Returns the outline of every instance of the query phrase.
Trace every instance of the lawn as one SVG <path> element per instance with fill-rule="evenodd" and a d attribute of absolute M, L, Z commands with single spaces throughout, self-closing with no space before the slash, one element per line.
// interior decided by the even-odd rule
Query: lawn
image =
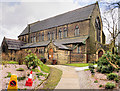
<path fill-rule="evenodd" d="M 44 84 L 43 85 L 43 89 L 55 89 L 55 88 L 60 80 L 62 75 L 62 71 L 56 68 L 50 67 L 50 74 L 48 78 Z"/>
<path fill-rule="evenodd" d="M 65 64 L 65 65 L 78 67 L 82 67 L 89 66 L 90 63 L 72 63 L 70 64 Z"/>
<path fill-rule="evenodd" d="M 18 62 L 16 61 L 1 61 L 0 63 L 4 65 L 5 64 L 18 64 Z"/>

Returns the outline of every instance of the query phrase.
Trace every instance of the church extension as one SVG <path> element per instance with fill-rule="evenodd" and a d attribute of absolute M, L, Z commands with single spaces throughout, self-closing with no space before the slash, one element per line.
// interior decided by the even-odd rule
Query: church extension
<path fill-rule="evenodd" d="M 9 54 L 14 55 L 19 51 L 25 51 L 25 49 L 29 49 L 34 53 L 40 58 L 43 57 L 47 59 L 47 61 L 52 61 L 53 59 L 57 60 L 58 64 L 64 64 L 72 62 L 79 62 L 86 63 L 92 61 L 97 61 L 99 57 L 101 57 L 105 52 L 108 48 L 105 44 L 105 35 L 103 31 L 103 27 L 98 2 L 95 3 L 72 11 L 71 11 L 40 21 L 34 22 L 36 23 L 28 24 L 27 26 L 23 31 L 18 37 L 19 40 L 4 38 L 1 46 L 2 50 L 2 54 L 6 55 L 7 56 L 9 52 Z M 11 57 L 12 61 L 16 59 Z"/>

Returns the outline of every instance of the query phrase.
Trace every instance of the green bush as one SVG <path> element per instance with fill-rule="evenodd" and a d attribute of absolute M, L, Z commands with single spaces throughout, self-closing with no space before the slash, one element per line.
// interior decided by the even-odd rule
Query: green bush
<path fill-rule="evenodd" d="M 103 87 L 104 86 L 100 84 L 99 87 Z"/>
<path fill-rule="evenodd" d="M 25 79 L 27 77 L 24 76 L 22 77 L 17 77 L 17 80 L 20 81 Z"/>
<path fill-rule="evenodd" d="M 118 77 L 114 79 L 116 83 L 119 83 L 119 81 Z"/>
<path fill-rule="evenodd" d="M 20 68 L 16 69 L 16 71 L 24 71 L 24 69 L 23 68 Z"/>
<path fill-rule="evenodd" d="M 107 75 L 107 79 L 109 80 L 113 80 L 118 77 L 118 75 L 114 73 L 111 73 Z"/>
<path fill-rule="evenodd" d="M 97 66 L 97 71 L 103 73 L 113 73 L 111 72 L 115 71 L 115 69 L 109 62 L 110 60 L 111 63 L 116 65 L 116 63 L 118 67 L 119 66 L 120 68 L 120 57 L 119 56 L 115 54 L 110 54 L 112 53 L 108 52 L 107 53 L 102 56 L 102 57 L 98 59 Z"/>
<path fill-rule="evenodd" d="M 113 83 L 108 82 L 105 86 L 106 89 L 111 89 L 115 88 L 115 84 Z"/>
<path fill-rule="evenodd" d="M 25 63 L 28 69 L 30 69 L 31 66 L 33 70 L 34 69 L 39 65 L 42 65 L 43 64 L 41 60 L 40 62 L 40 59 L 33 53 L 32 53 L 29 49 L 28 54 L 25 58 Z"/>
<path fill-rule="evenodd" d="M 98 83 L 97 79 L 96 81 L 95 79 L 94 83 Z"/>

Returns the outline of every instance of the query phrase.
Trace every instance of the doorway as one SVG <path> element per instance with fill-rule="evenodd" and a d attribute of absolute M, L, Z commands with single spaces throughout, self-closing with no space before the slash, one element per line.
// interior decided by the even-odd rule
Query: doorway
<path fill-rule="evenodd" d="M 102 58 L 103 52 L 101 49 L 98 53 L 98 60 L 101 56 Z"/>
<path fill-rule="evenodd" d="M 49 51 L 49 60 L 53 60 L 53 50 L 52 47 Z"/>

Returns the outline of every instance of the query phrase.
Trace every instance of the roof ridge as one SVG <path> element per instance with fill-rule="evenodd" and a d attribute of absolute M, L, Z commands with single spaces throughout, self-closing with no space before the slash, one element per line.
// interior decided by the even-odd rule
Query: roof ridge
<path fill-rule="evenodd" d="M 5 36 L 5 39 L 12 40 L 19 41 L 21 40 L 14 39 L 6 38 Z"/>
<path fill-rule="evenodd" d="M 31 33 L 34 32 L 35 32 L 46 29 L 59 26 L 65 24 L 76 22 L 81 21 L 88 19 L 90 19 L 90 17 L 89 17 L 91 14 L 94 8 L 97 3 L 98 2 L 88 5 L 87 5 L 83 7 L 82 7 L 72 10 L 69 11 L 64 13 L 60 14 L 47 18 L 40 21 L 37 21 L 28 25 L 27 26 L 19 36 L 23 35 L 28 33 L 28 28 L 27 30 L 28 26 L 32 27 L 29 29 L 31 29 Z"/>
<path fill-rule="evenodd" d="M 56 17 L 67 13 L 81 9 L 91 6 L 96 4 L 98 2 L 95 3 L 81 7 L 76 9 L 65 12 L 51 17 L 44 19 L 40 21 L 39 20 L 35 22 L 30 24 L 31 25 L 38 23 L 42 21 L 43 21 Z"/>

